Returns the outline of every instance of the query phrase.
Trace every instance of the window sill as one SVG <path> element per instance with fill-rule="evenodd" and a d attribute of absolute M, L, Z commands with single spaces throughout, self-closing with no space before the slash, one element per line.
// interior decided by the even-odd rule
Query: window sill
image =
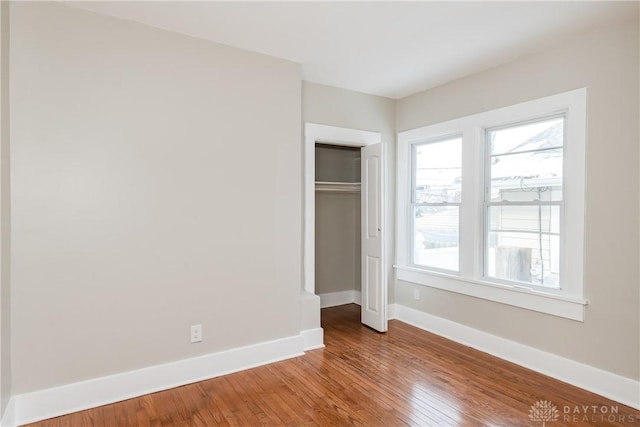
<path fill-rule="evenodd" d="M 428 271 L 413 267 L 395 266 L 397 279 L 404 281 L 475 297 L 527 309 L 582 322 L 584 318 L 584 306 L 589 303 L 584 299 L 550 293 L 507 285 L 468 279 L 453 275 Z"/>

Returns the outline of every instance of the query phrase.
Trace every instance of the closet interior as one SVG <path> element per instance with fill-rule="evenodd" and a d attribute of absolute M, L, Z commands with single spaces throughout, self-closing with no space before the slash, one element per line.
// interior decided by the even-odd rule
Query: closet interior
<path fill-rule="evenodd" d="M 361 291 L 361 220 L 360 173 L 361 151 L 359 147 L 350 147 L 321 144 L 316 144 L 315 151 L 315 286 L 317 295 L 349 291 Z"/>

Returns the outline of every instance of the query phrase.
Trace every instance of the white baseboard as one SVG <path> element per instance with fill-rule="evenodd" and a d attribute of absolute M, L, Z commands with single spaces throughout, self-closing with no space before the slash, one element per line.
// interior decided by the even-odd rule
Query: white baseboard
<path fill-rule="evenodd" d="M 14 427 L 18 424 L 9 421 L 15 419 L 15 401 L 12 399 L 10 399 L 4 412 L 1 420 L 0 421 L 0 427 Z"/>
<path fill-rule="evenodd" d="M 395 304 L 396 319 L 425 330 L 525 367 L 637 409 L 640 409 L 640 382 L 569 359 L 475 329 L 461 324 L 401 305 Z"/>
<path fill-rule="evenodd" d="M 306 351 L 317 349 L 325 347 L 323 341 L 323 328 L 315 328 L 301 331 L 301 335 L 303 339 L 303 350 Z"/>
<path fill-rule="evenodd" d="M 58 387 L 13 396 L 4 415 L 1 425 L 5 427 L 11 427 L 63 415 L 152 393 L 283 360 L 303 355 L 306 339 L 310 344 L 317 343 L 318 330 L 311 330 L 307 333 L 229 350 L 161 365 L 70 384 Z"/>
<path fill-rule="evenodd" d="M 388 320 L 392 320 L 397 318 L 396 315 L 396 304 L 394 303 L 390 304 L 388 304 L 387 309 L 387 316 Z"/>
<path fill-rule="evenodd" d="M 349 291 L 345 291 L 332 293 L 320 294 L 319 295 L 321 299 L 321 308 L 324 308 L 353 303 L 361 306 L 361 291 L 355 290 L 351 290 Z M 396 319 L 396 304 L 392 303 L 387 305 L 387 314 L 388 320 Z"/>
<path fill-rule="evenodd" d="M 354 291 L 354 298 L 353 303 L 358 304 L 356 305 L 361 305 L 361 291 L 355 290 Z"/>
<path fill-rule="evenodd" d="M 348 304 L 355 303 L 360 305 L 360 291 L 352 290 L 336 292 L 331 293 L 319 294 L 320 300 L 320 304 L 321 308 L 325 308 Z"/>
<path fill-rule="evenodd" d="M 9 427 L 50 418 L 112 403 L 143 395 L 184 385 L 302 355 L 304 351 L 323 347 L 323 328 L 304 330 L 299 335 L 198 357 L 39 391 L 13 396 L 6 409 L 0 426 Z M 640 382 L 506 339 L 398 304 L 389 304 L 389 319 L 395 318 L 399 320 L 571 384 L 640 410 Z M 359 291 L 348 291 L 353 292 L 348 303 L 359 302 Z"/>

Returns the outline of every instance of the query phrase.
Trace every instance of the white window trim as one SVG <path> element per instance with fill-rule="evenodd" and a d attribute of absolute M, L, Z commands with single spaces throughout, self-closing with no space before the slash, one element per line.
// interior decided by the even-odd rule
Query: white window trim
<path fill-rule="evenodd" d="M 587 89 L 583 88 L 449 121 L 398 133 L 397 198 L 397 258 L 396 263 L 397 279 L 541 312 L 579 321 L 584 321 L 584 306 L 588 303 L 584 296 L 584 228 L 586 125 Z M 483 277 L 484 214 L 483 209 L 484 181 L 484 129 L 550 115 L 562 112 L 566 114 L 566 130 L 563 171 L 564 217 L 570 219 L 562 222 L 562 239 L 564 243 L 561 259 L 563 289 L 557 291 L 534 289 L 491 281 Z M 426 269 L 411 264 L 410 212 L 411 144 L 449 135 L 462 132 L 463 156 L 462 162 L 463 172 L 462 207 L 460 211 L 460 273 L 447 274 Z"/>

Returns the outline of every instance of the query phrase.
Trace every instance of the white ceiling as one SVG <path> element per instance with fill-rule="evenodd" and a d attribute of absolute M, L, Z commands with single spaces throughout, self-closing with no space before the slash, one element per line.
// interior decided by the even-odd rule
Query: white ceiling
<path fill-rule="evenodd" d="M 638 2 L 479 2 L 391 2 L 299 2 L 133 1 L 112 1 L 108 2 L 68 2 L 70 5 L 229 45 L 302 63 L 303 78 L 309 81 L 392 98 L 400 98 L 512 60 L 518 57 L 552 45 L 581 32 L 600 26 L 638 17 Z"/>

